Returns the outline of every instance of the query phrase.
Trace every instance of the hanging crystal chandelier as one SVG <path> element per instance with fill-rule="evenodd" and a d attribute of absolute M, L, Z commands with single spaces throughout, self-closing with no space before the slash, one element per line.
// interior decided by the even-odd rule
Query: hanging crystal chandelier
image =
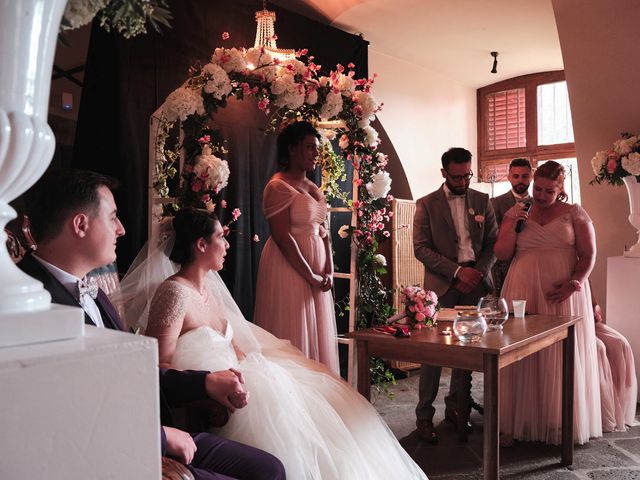
<path fill-rule="evenodd" d="M 267 10 L 266 5 L 266 0 L 263 0 L 263 9 L 255 13 L 255 17 L 257 24 L 256 35 L 254 47 L 263 47 L 272 57 L 283 61 L 296 58 L 294 49 L 278 49 L 276 42 L 277 37 L 275 33 L 274 24 L 276 20 L 276 15 L 274 11 Z"/>

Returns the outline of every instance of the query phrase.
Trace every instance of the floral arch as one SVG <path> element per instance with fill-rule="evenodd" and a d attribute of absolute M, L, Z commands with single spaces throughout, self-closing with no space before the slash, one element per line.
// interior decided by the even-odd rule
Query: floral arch
<path fill-rule="evenodd" d="M 161 215 L 170 215 L 180 206 L 191 205 L 212 211 L 216 206 L 218 194 L 227 184 L 230 173 L 227 162 L 221 158 L 227 153 L 221 133 L 210 123 L 211 115 L 225 106 L 229 97 L 240 99 L 254 97 L 258 102 L 258 108 L 269 117 L 269 132 L 275 131 L 280 124 L 304 119 L 316 125 L 323 136 L 320 161 L 323 171 L 323 190 L 329 199 L 338 198 L 355 213 L 356 225 L 343 226 L 339 233 L 342 238 L 351 238 L 356 246 L 357 287 L 356 318 L 358 326 L 380 323 L 393 313 L 388 301 L 389 293 L 379 278 L 386 272 L 380 255 L 376 255 L 379 241 L 391 235 L 385 225 L 392 214 L 389 208 L 392 197 L 388 195 L 391 179 L 385 168 L 389 157 L 378 151 L 378 134 L 370 124 L 380 107 L 370 92 L 375 79 L 354 79 L 354 64 L 339 65 L 326 76 L 320 74 L 320 68 L 306 50 L 297 51 L 295 58 L 280 60 L 264 48 L 239 49 L 235 48 L 216 48 L 208 64 L 193 66 L 185 83 L 170 94 L 152 118 L 150 162 L 153 166 L 152 179 L 153 187 L 163 206 Z M 338 189 L 337 180 L 344 175 L 344 161 L 352 162 L 354 169 L 354 198 L 350 199 Z M 181 176 L 176 192 L 169 187 L 179 171 Z M 329 141 L 338 138 L 339 152 L 335 153 Z M 237 208 L 233 215 L 234 221 L 239 214 Z M 226 32 L 221 38 L 228 40 Z"/>

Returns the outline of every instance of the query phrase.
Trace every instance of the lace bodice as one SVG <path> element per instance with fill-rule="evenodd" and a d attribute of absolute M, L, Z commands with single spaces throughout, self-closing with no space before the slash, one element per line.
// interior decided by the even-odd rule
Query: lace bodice
<path fill-rule="evenodd" d="M 146 334 L 157 338 L 159 342 L 160 363 L 170 363 L 174 368 L 183 369 L 199 369 L 194 365 L 186 366 L 182 360 L 180 365 L 176 364 L 178 352 L 182 358 L 188 356 L 188 349 L 184 345 L 196 337 L 201 343 L 206 336 L 206 343 L 211 343 L 216 351 L 223 351 L 224 359 L 222 363 L 237 362 L 231 342 L 233 335 L 233 330 L 224 317 L 223 310 L 218 303 L 215 291 L 207 281 L 205 285 L 205 292 L 202 296 L 196 289 L 179 281 L 168 279 L 158 287 L 151 304 Z M 227 349 L 231 350 L 231 358 L 227 358 Z M 223 369 L 230 368 L 226 365 Z"/>

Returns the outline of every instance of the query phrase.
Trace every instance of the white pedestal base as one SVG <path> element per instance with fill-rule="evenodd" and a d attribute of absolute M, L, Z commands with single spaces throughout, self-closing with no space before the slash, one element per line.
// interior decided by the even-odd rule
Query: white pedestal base
<path fill-rule="evenodd" d="M 2 456 L 0 463 L 0 479 L 84 480 L 89 479 L 161 479 L 157 353 L 156 340 L 89 326 L 84 337 L 71 340 L 0 349 L 0 383 L 2 391 L 0 398 L 0 449 Z"/>
<path fill-rule="evenodd" d="M 30 312 L 23 312 L 0 314 L 0 347 L 6 347 L 70 339 L 84 336 L 84 312 L 81 308 L 52 304 L 49 310 Z"/>
<path fill-rule="evenodd" d="M 638 325 L 640 321 L 640 311 L 638 307 L 640 279 L 640 258 L 622 257 L 609 257 L 607 263 L 607 297 L 606 320 L 608 325 L 617 330 L 628 339 L 633 351 L 635 360 L 636 375 L 640 375 L 640 329 Z"/>

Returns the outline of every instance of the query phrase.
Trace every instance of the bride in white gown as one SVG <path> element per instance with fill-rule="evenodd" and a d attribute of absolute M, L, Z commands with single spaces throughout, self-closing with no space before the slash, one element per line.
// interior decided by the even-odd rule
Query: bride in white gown
<path fill-rule="evenodd" d="M 179 271 L 162 282 L 155 293 L 149 311 L 146 334 L 158 338 L 160 365 L 174 368 L 215 371 L 233 368 L 241 372 L 250 398 L 247 406 L 234 412 L 227 423 L 217 434 L 271 452 L 284 463 L 288 479 L 362 480 L 399 478 L 405 480 L 427 478 L 400 445 L 373 407 L 351 387 L 320 364 L 305 357 L 287 341 L 277 339 L 267 332 L 245 320 L 216 271 L 221 269 L 228 246 L 219 221 L 211 214 L 200 210 L 186 209 L 179 212 L 173 222 L 176 239 L 170 257 L 181 265 Z M 149 263 L 157 270 L 151 277 L 167 278 L 161 272 L 171 270 L 167 256 L 157 252 L 146 259 L 142 276 L 134 274 L 123 281 L 125 291 L 133 283 L 140 292 L 143 277 L 149 280 Z"/>

